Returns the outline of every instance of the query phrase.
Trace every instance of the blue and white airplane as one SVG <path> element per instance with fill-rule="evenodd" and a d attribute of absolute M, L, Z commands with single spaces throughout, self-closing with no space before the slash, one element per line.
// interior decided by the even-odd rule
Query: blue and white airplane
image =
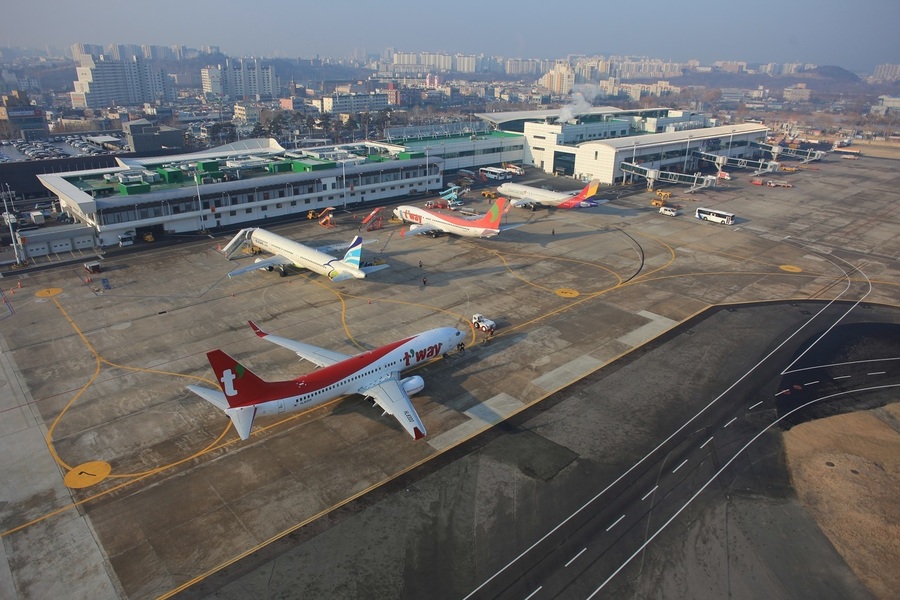
<path fill-rule="evenodd" d="M 334 250 L 348 247 L 344 245 L 329 246 L 320 248 L 311 248 L 269 231 L 259 228 L 248 228 L 240 231 L 222 251 L 230 260 L 243 247 L 250 244 L 273 256 L 257 259 L 253 264 L 235 270 L 229 273 L 229 277 L 256 270 L 271 271 L 278 267 L 282 276 L 286 275 L 286 267 L 291 266 L 300 269 L 307 269 L 328 277 L 333 281 L 341 281 L 352 278 L 359 279 L 365 278 L 368 274 L 388 267 L 388 265 L 361 266 L 361 253 L 363 241 L 360 236 L 354 236 L 344 256 L 340 259 L 327 253 Z"/>

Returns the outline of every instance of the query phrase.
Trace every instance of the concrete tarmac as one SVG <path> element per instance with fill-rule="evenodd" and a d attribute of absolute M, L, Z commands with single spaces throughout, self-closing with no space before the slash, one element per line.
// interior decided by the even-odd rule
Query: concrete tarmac
<path fill-rule="evenodd" d="M 350 544 L 376 552 L 389 522 L 355 508 L 389 491 L 402 497 L 415 469 L 470 469 L 457 445 L 636 349 L 712 304 L 833 298 L 897 304 L 899 224 L 890 198 L 899 181 L 891 161 L 826 161 L 816 170 L 787 174 L 795 188 L 758 188 L 741 175 L 725 187 L 683 200 L 685 216 L 659 216 L 642 187 L 603 190 L 608 202 L 598 208 L 574 211 L 511 211 L 506 219 L 516 227 L 489 241 L 401 235 L 397 224 L 368 234 L 363 258 L 384 257 L 392 266 L 368 279 L 334 284 L 315 275 L 279 276 L 259 271 L 229 280 L 226 273 L 249 259 L 227 262 L 215 250 L 228 236 L 198 238 L 194 242 L 107 256 L 102 279 L 87 282 L 77 263 L 2 278 L 7 313 L 0 325 L 3 367 L 2 471 L 6 484 L 0 519 L 8 577 L 0 577 L 8 597 L 150 598 L 169 595 L 209 580 L 225 585 L 272 585 L 258 580 L 214 580 L 212 573 L 255 573 L 259 564 L 240 562 L 248 554 L 264 555 L 285 542 L 333 530 L 365 515 L 370 539 L 348 538 L 315 554 L 320 588 L 342 580 L 336 597 L 358 597 L 373 591 L 391 595 L 416 580 L 418 557 L 445 564 L 467 559 L 483 566 L 517 553 L 528 538 L 524 530 L 481 548 L 482 557 L 453 543 L 455 527 L 491 528 L 502 508 L 521 506 L 519 492 L 538 497 L 538 483 L 570 472 L 587 451 L 611 453 L 592 476 L 610 477 L 634 455 L 624 442 L 645 417 L 628 405 L 600 428 L 549 443 L 527 431 L 511 437 L 519 468 L 466 479 L 457 488 L 437 488 L 409 520 L 431 524 L 422 537 L 406 536 L 406 557 L 388 561 L 390 572 L 351 559 Z M 250 318 L 271 332 L 349 354 L 433 327 L 455 325 L 470 335 L 467 352 L 422 368 L 426 389 L 412 400 L 430 434 L 418 443 L 361 397 L 346 398 L 304 414 L 260 420 L 248 442 L 240 442 L 223 414 L 183 388 L 191 382 L 213 386 L 205 352 L 221 347 L 268 379 L 289 378 L 310 370 L 290 352 L 258 339 L 245 323 Z M 333 230 L 310 223 L 274 226 L 275 231 L 314 246 L 350 241 L 359 221 L 343 214 Z M 700 371 L 675 357 L 638 373 L 647 398 L 678 411 L 678 398 L 655 398 L 654 378 L 673 377 L 689 385 Z M 543 498 L 521 522 L 542 522 L 577 502 L 576 496 Z M 699 222 L 690 215 L 699 204 L 738 214 L 734 227 Z M 486 344 L 467 324 L 475 311 L 498 322 L 496 338 Z M 445 496 L 491 499 L 464 507 L 469 517 L 436 510 Z M 484 567 L 448 586 L 456 592 L 475 585 Z M 712 345 L 707 353 L 725 353 L 728 347 Z M 580 416 L 560 414 L 560 425 Z"/>

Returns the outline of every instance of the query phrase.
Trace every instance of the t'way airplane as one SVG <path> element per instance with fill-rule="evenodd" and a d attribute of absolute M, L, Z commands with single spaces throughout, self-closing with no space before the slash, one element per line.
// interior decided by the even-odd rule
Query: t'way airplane
<path fill-rule="evenodd" d="M 571 209 L 598 206 L 598 202 L 590 199 L 596 194 L 600 183 L 599 179 L 594 179 L 578 194 L 558 192 L 521 184 L 511 183 L 504 183 L 497 188 L 498 192 L 513 199 L 511 204 L 517 207 L 534 208 L 544 206 Z"/>
<path fill-rule="evenodd" d="M 448 327 L 433 329 L 354 356 L 349 356 L 267 333 L 250 320 L 250 325 L 259 337 L 294 351 L 297 355 L 323 368 L 289 381 L 266 382 L 220 349 L 206 353 L 222 391 L 191 385 L 188 389 L 222 410 L 230 417 L 240 438 L 247 440 L 255 417 L 304 410 L 350 394 L 358 394 L 371 398 L 388 414 L 392 414 L 417 441 L 427 433 L 409 397 L 422 390 L 425 382 L 419 375 L 400 379 L 401 371 L 438 357 L 455 348 L 463 340 L 463 334 L 455 328 Z"/>
<path fill-rule="evenodd" d="M 368 274 L 388 267 L 390 265 L 361 266 L 362 237 L 355 236 L 343 258 L 339 259 L 326 253 L 335 249 L 348 247 L 345 245 L 311 248 L 261 228 L 248 228 L 240 231 L 226 246 L 222 251 L 229 260 L 245 245 L 250 244 L 274 256 L 258 259 L 252 264 L 235 270 L 227 274 L 231 277 L 258 269 L 272 270 L 277 266 L 282 276 L 286 275 L 286 266 L 310 270 L 328 277 L 335 282 L 351 278 L 362 279 Z"/>
<path fill-rule="evenodd" d="M 500 231 L 501 218 L 508 208 L 506 198 L 498 198 L 485 215 L 470 217 L 455 216 L 409 205 L 398 206 L 393 212 L 402 221 L 411 223 L 409 229 L 411 233 L 436 235 L 440 233 L 446 233 L 460 236 L 485 238 L 497 235 Z"/>

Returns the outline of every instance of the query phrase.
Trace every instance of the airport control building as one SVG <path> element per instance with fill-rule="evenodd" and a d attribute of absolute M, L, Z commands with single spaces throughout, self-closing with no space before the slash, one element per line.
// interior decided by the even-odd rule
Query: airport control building
<path fill-rule="evenodd" d="M 323 208 L 353 207 L 436 193 L 457 170 L 512 163 L 531 165 L 545 172 L 585 180 L 597 178 L 606 186 L 643 176 L 651 181 L 656 172 L 695 173 L 710 156 L 750 159 L 763 153 L 755 143 L 765 143 L 767 129 L 759 124 L 720 125 L 701 114 L 664 108 L 629 110 L 595 106 L 576 116 L 567 108 L 480 114 L 477 122 L 388 130 L 386 140 L 288 150 L 270 139 L 247 140 L 192 154 L 151 158 L 117 158 L 118 167 L 38 175 L 42 185 L 59 198 L 59 209 L 78 225 L 78 240 L 65 243 L 43 234 L 31 236 L 32 244 L 22 243 L 29 258 L 53 253 L 55 248 L 86 247 L 85 226 L 94 233 L 93 246 L 107 247 L 119 244 L 121 236 L 159 235 L 212 230 L 296 215 L 318 214 Z"/>

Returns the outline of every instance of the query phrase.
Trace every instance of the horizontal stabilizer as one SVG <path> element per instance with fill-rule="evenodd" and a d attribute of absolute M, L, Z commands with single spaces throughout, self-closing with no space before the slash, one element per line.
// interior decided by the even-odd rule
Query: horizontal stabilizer
<path fill-rule="evenodd" d="M 209 402 L 221 410 L 227 410 L 229 406 L 225 395 L 220 391 L 192 385 L 190 385 L 186 388 Z"/>
<path fill-rule="evenodd" d="M 367 275 L 371 273 L 379 271 L 391 267 L 387 264 L 380 264 L 382 265 L 377 265 L 362 267 L 360 270 L 367 274 Z"/>

